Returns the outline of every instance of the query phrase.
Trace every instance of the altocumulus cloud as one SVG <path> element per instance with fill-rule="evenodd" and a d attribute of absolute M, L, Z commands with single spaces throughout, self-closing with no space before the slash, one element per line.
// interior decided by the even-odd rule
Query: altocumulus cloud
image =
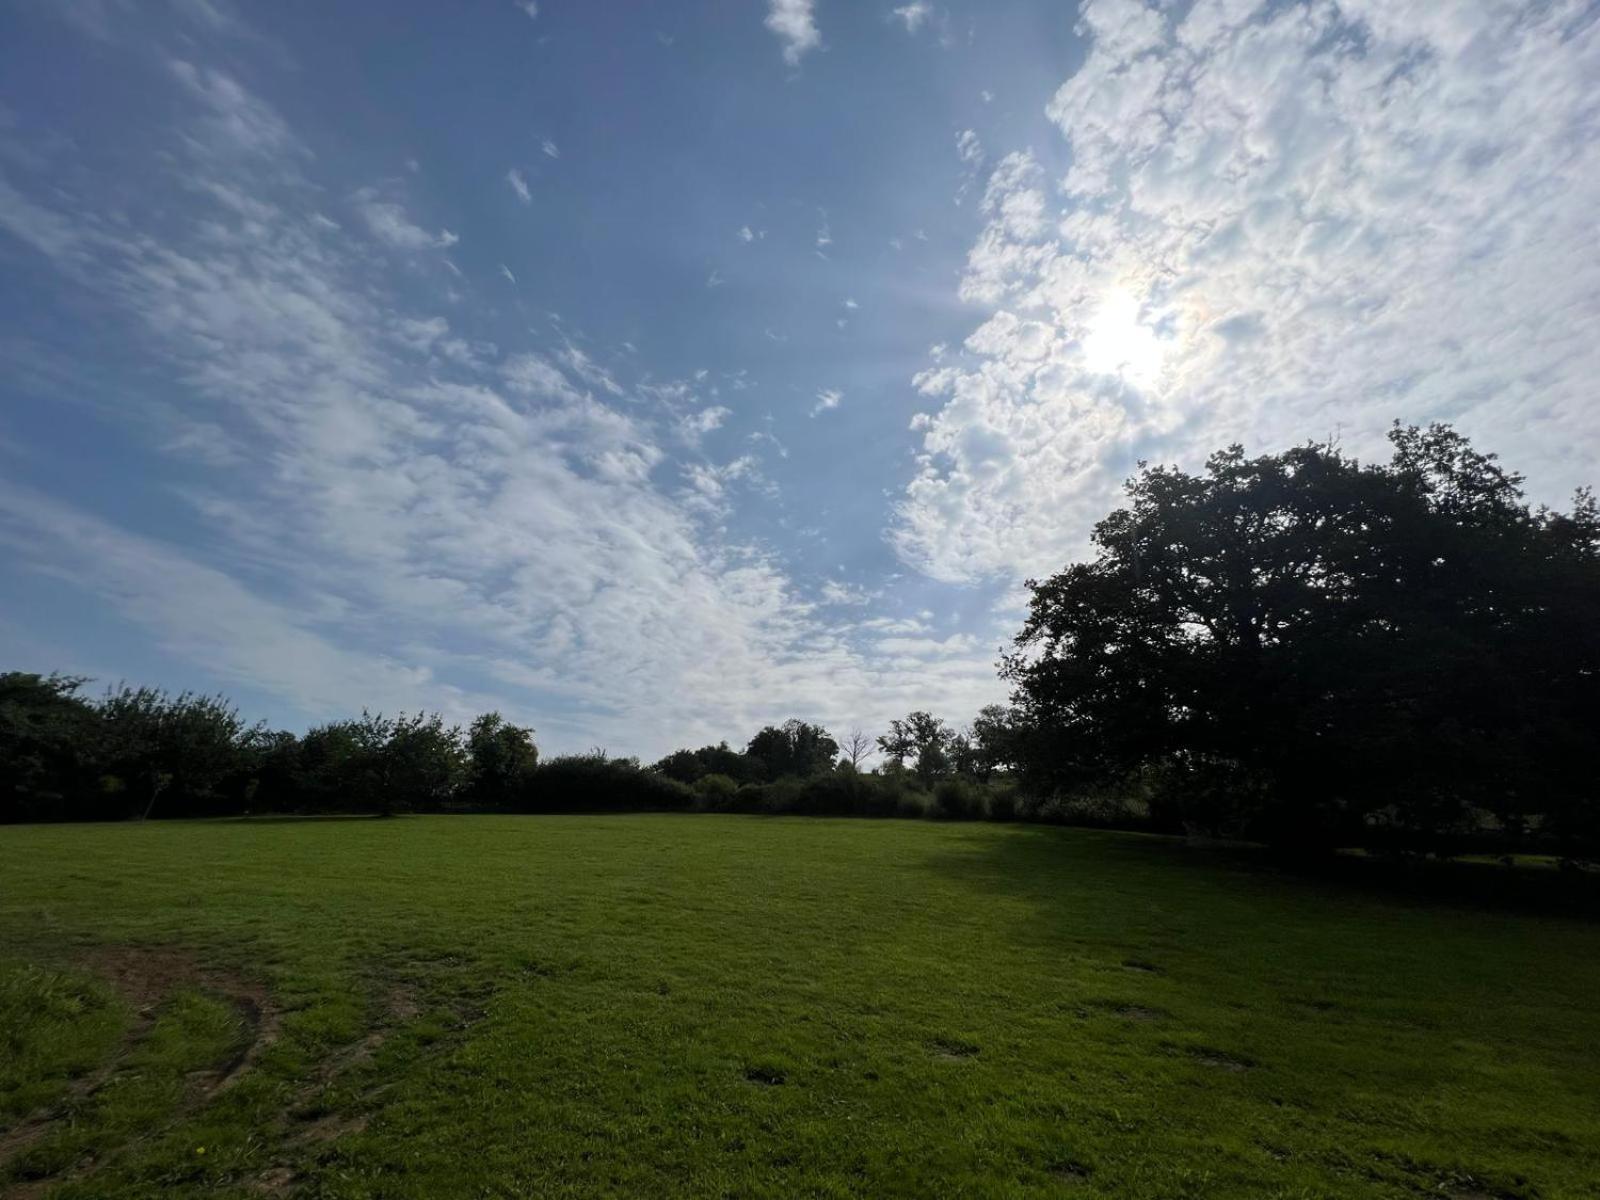
<path fill-rule="evenodd" d="M 1046 108 L 1072 152 L 1066 177 L 1052 177 L 1034 154 L 1021 150 L 994 163 L 960 291 L 990 312 L 957 356 L 933 365 L 916 382 L 936 406 L 919 421 L 923 453 L 890 534 L 904 560 L 941 579 L 1011 578 L 1052 569 L 1075 552 L 1137 457 L 1198 461 L 1204 451 L 1237 439 L 1263 449 L 1327 434 L 1370 454 L 1391 419 L 1449 419 L 1560 495 L 1590 479 L 1600 427 L 1593 382 L 1600 373 L 1600 257 L 1593 252 L 1594 214 L 1600 210 L 1600 25 L 1593 5 L 1579 0 L 1397 3 L 1393 0 L 1260 4 L 1253 0 L 1198 0 L 1191 8 L 1126 0 L 1089 0 L 1081 14 L 1092 51 Z"/>

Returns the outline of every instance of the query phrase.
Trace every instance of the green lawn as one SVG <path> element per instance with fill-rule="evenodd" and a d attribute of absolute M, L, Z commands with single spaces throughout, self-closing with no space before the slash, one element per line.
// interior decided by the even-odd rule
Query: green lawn
<path fill-rule="evenodd" d="M 1149 837 L 1042 828 L 707 816 L 483 817 L 0 828 L 0 1193 L 21 1196 L 693 1196 L 1600 1197 L 1600 926 L 1576 920 L 1417 902 L 1311 882 Z"/>

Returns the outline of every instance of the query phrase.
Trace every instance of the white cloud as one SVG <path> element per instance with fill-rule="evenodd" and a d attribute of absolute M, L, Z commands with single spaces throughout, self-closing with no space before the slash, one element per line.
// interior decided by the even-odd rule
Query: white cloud
<path fill-rule="evenodd" d="M 412 222 L 401 203 L 381 198 L 376 189 L 366 188 L 357 192 L 353 201 L 357 211 L 375 237 L 393 248 L 408 251 L 449 248 L 459 242 L 460 238 L 446 228 L 434 235 Z"/>
<path fill-rule="evenodd" d="M 819 46 L 821 38 L 815 22 L 813 0 L 768 0 L 768 13 L 764 23 L 784 44 L 783 57 L 791 66 L 798 65 L 803 55 Z"/>
<path fill-rule="evenodd" d="M 708 406 L 680 419 L 678 426 L 680 433 L 684 440 L 695 445 L 707 434 L 721 427 L 731 412 L 728 408 L 720 406 Z"/>
<path fill-rule="evenodd" d="M 844 606 L 857 606 L 869 604 L 874 597 L 866 589 L 830 579 L 824 582 L 819 591 L 819 596 L 823 603 Z"/>
<path fill-rule="evenodd" d="M 846 298 L 843 303 L 843 305 L 846 309 L 853 310 L 858 310 L 860 306 L 858 302 L 852 298 Z"/>
<path fill-rule="evenodd" d="M 537 19 L 539 12 L 539 6 L 536 0 L 515 0 L 517 7 L 521 9 L 530 19 Z"/>
<path fill-rule="evenodd" d="M 509 282 L 514 285 L 517 283 L 516 277 L 506 264 L 502 263 L 499 266 L 500 274 Z"/>
<path fill-rule="evenodd" d="M 892 15 L 900 20 L 909 33 L 914 34 L 927 22 L 933 11 L 927 0 L 914 0 L 914 2 L 892 10 Z"/>
<path fill-rule="evenodd" d="M 829 223 L 825 219 L 821 224 L 815 238 L 815 245 L 818 250 L 823 250 L 832 245 L 833 240 Z"/>
<path fill-rule="evenodd" d="M 835 409 L 842 403 L 843 393 L 837 389 L 823 389 L 818 392 L 816 398 L 817 402 L 810 415 L 814 417 L 823 412 Z"/>
<path fill-rule="evenodd" d="M 564 366 L 585 382 L 614 396 L 622 396 L 623 390 L 609 371 L 595 361 L 584 351 L 569 341 L 559 353 L 558 357 Z"/>
<path fill-rule="evenodd" d="M 519 169 L 513 167 L 508 172 L 506 177 L 509 184 L 520 201 L 526 205 L 531 203 L 531 192 L 525 176 Z"/>
<path fill-rule="evenodd" d="M 200 122 L 209 150 L 259 156 L 290 154 L 309 157 L 308 152 L 276 112 L 251 94 L 231 76 L 222 71 L 175 59 L 168 65 L 171 71 L 189 93 L 203 104 L 207 114 Z"/>
<path fill-rule="evenodd" d="M 541 149 L 543 154 L 553 159 L 559 159 L 561 156 L 559 148 L 553 140 L 546 138 L 541 142 Z"/>
<path fill-rule="evenodd" d="M 1600 305 L 1600 261 L 1593 253 L 1593 214 L 1600 209 L 1600 110 L 1593 105 L 1593 80 L 1600 76 L 1600 28 L 1575 0 L 1532 7 L 1514 0 L 1417 5 L 1371 0 L 1262 6 L 1249 0 L 1200 0 L 1187 10 L 1129 0 L 1089 0 L 1081 19 L 1094 44 L 1046 109 L 1070 145 L 1070 172 L 1053 182 L 1030 153 L 1009 154 L 995 165 L 982 206 L 986 224 L 969 254 L 961 296 L 993 312 L 967 339 L 965 354 L 920 374 L 916 386 L 943 406 L 925 422 L 919 467 L 902 500 L 892 537 L 905 560 L 944 580 L 1046 573 L 1077 552 L 1137 457 L 1198 462 L 1205 451 L 1238 439 L 1262 450 L 1336 432 L 1352 451 L 1374 454 L 1391 419 L 1448 419 L 1521 470 L 1549 501 L 1591 478 L 1600 435 L 1592 382 L 1600 373 L 1600 342 L 1591 335 Z"/>
<path fill-rule="evenodd" d="M 710 273 L 707 278 L 705 287 L 710 288 L 715 288 L 721 286 L 725 281 L 718 271 L 714 269 Z"/>
<path fill-rule="evenodd" d="M 957 134 L 956 141 L 958 154 L 962 162 L 970 166 L 980 166 L 984 160 L 984 152 L 979 138 L 975 131 L 968 129 Z"/>

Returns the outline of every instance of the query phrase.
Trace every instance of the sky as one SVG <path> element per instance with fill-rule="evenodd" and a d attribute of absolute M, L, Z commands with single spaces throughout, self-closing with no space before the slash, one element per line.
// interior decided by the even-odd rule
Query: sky
<path fill-rule="evenodd" d="M 544 750 L 657 755 L 795 717 L 875 733 L 916 707 L 959 723 L 1006 694 L 994 664 L 1021 621 L 1026 583 L 1091 552 L 1089 535 L 1140 460 L 1195 466 L 1232 441 L 1263 453 L 1315 438 L 1376 458 L 1391 422 L 1449 421 L 1527 476 L 1532 499 L 1559 505 L 1600 472 L 1600 4 L 1593 0 L 659 0 L 228 4 L 227 0 L 0 0 L 0 666 L 227 693 L 249 715 L 292 730 L 361 711 L 500 712 L 535 727 Z"/>

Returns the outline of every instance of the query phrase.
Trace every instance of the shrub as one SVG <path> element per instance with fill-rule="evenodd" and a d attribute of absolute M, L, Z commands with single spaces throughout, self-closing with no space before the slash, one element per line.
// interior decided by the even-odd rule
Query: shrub
<path fill-rule="evenodd" d="M 728 811 L 733 805 L 739 790 L 739 785 L 735 780 L 724 774 L 715 773 L 702 776 L 693 784 L 693 789 L 699 801 L 699 806 L 709 811 Z"/>
<path fill-rule="evenodd" d="M 968 820 L 984 816 L 983 794 L 975 785 L 964 779 L 955 778 L 941 781 L 934 786 L 932 815 L 943 819 Z"/>
<path fill-rule="evenodd" d="M 683 811 L 693 808 L 697 794 L 689 787 L 658 773 L 644 769 L 634 758 L 611 758 L 601 750 L 586 754 L 561 756 L 540 764 L 531 772 L 512 808 L 522 812 L 603 812 L 647 810 L 662 811 Z"/>
<path fill-rule="evenodd" d="M 1018 787 L 1013 779 L 999 779 L 990 782 L 986 787 L 987 797 L 987 817 L 991 820 L 1005 822 L 1016 820 L 1018 816 Z"/>

